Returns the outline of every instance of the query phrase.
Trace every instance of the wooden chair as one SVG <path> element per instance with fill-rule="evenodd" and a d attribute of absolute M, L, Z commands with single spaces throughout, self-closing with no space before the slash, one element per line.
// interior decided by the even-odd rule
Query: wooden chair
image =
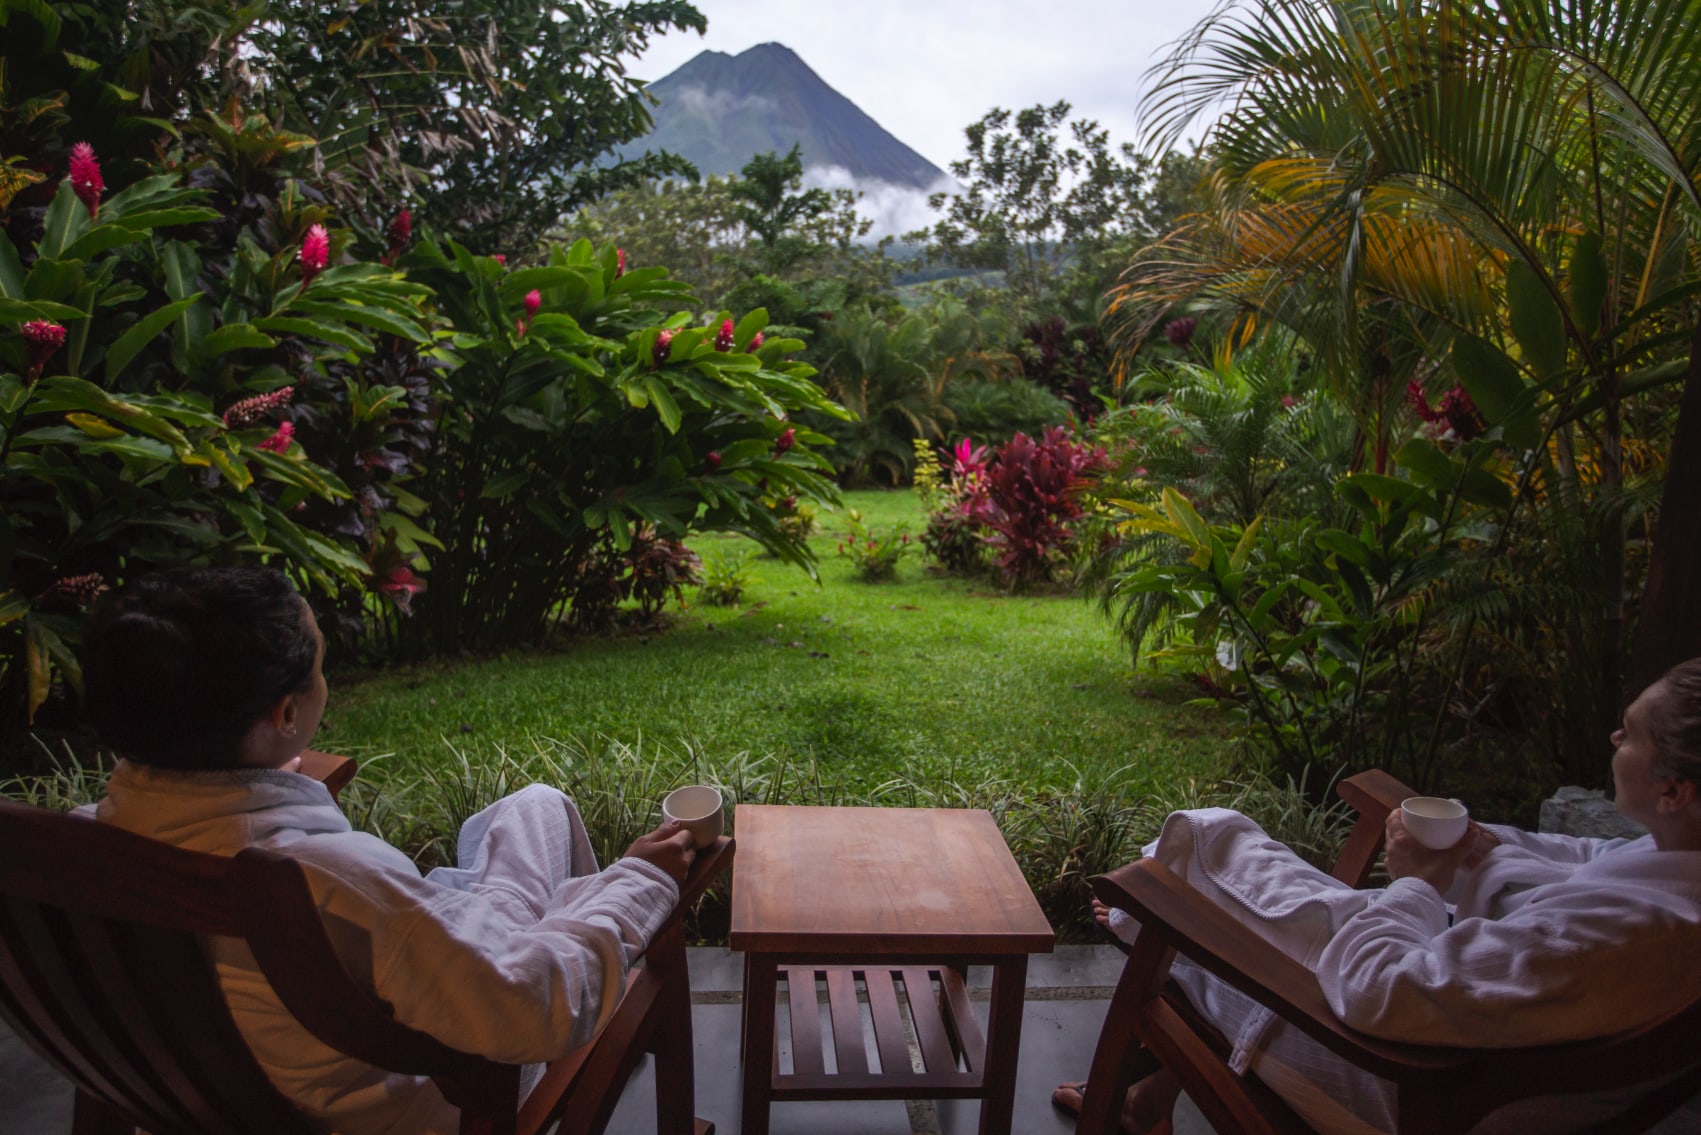
<path fill-rule="evenodd" d="M 235 1135 L 318 1131 L 269 1082 L 239 1036 L 200 940 L 208 934 L 244 938 L 285 1006 L 317 1038 L 352 1057 L 393 1071 L 431 1076 L 462 1113 L 462 1135 L 531 1135 L 559 1120 L 561 1135 L 592 1135 L 604 1131 L 626 1081 L 647 1050 L 655 1054 L 658 1131 L 665 1135 L 706 1135 L 714 1127 L 693 1118 L 693 1045 L 682 915 L 732 862 L 733 842 L 724 838 L 698 856 L 677 906 L 629 977 L 625 996 L 596 1040 L 550 1065 L 542 1081 L 524 1101 L 519 1100 L 519 1068 L 458 1051 L 392 1020 L 388 1007 L 350 978 L 333 953 L 301 866 L 292 859 L 252 847 L 231 858 L 185 851 L 85 819 L 0 801 L 0 1015 L 76 1086 L 74 1135 L 128 1135 L 138 1126 L 155 1135 Z M 309 752 L 302 769 L 338 791 L 355 773 L 352 760 Z"/>
<path fill-rule="evenodd" d="M 1227 1066 L 1228 1045 L 1167 978 L 1178 952 L 1291 1022 L 1345 1061 L 1399 1086 L 1397 1128 L 1401 1135 L 1457 1135 L 1500 1107 L 1527 1098 L 1585 1093 L 1644 1084 L 1660 1085 L 1610 1121 L 1591 1129 L 1598 1135 L 1644 1131 L 1701 1090 L 1701 1002 L 1680 1008 L 1666 1019 L 1628 1033 L 1596 1040 L 1522 1049 L 1433 1048 L 1381 1041 L 1345 1027 L 1334 1017 L 1312 972 L 1280 952 L 1152 860 L 1140 860 L 1093 881 L 1099 900 L 1128 912 L 1142 924 L 1107 1013 L 1093 1062 L 1077 1130 L 1080 1135 L 1116 1133 L 1127 1087 L 1161 1067 L 1169 1069 L 1217 1132 L 1256 1135 L 1312 1131 L 1276 1094 L 1251 1075 L 1239 1076 Z M 1381 849 L 1386 816 L 1413 792 L 1385 773 L 1370 771 L 1343 781 L 1337 790 L 1361 814 L 1332 874 L 1353 886 L 1363 886 Z"/>

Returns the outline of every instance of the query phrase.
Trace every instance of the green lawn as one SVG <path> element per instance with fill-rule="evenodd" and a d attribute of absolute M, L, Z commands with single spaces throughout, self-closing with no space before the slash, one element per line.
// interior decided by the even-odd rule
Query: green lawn
<path fill-rule="evenodd" d="M 458 750 L 473 759 L 498 747 L 524 749 L 540 738 L 592 742 L 600 736 L 678 749 L 687 743 L 712 760 L 747 753 L 816 760 L 824 775 L 863 791 L 893 777 L 946 777 L 966 785 L 999 776 L 1031 789 L 1071 786 L 1078 778 L 1101 785 L 1118 769 L 1117 786 L 1131 794 L 1163 789 L 1180 777 L 1210 777 L 1226 770 L 1227 745 L 1214 715 L 1179 705 L 1186 693 L 1173 684 L 1132 674 L 1127 653 L 1097 608 L 1075 597 L 1003 597 L 985 584 L 933 577 L 918 553 L 903 561 L 897 583 L 862 584 L 833 549 L 845 526 L 844 514 L 824 512 L 812 544 L 821 559 L 819 587 L 800 570 L 769 559 L 752 560 L 756 580 L 737 609 L 691 603 L 664 633 L 565 642 L 560 648 L 424 666 L 372 676 L 335 675 L 322 747 L 364 756 L 391 753 L 381 764 L 396 772 L 439 764 Z M 913 493 L 847 493 L 847 504 L 880 530 L 905 520 L 918 536 L 922 519 Z M 707 558 L 752 545 L 738 537 L 704 537 L 694 545 Z"/>

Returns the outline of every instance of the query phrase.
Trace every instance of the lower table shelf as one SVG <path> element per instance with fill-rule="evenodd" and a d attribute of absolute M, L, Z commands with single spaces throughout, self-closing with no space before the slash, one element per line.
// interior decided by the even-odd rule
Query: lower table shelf
<path fill-rule="evenodd" d="M 972 1098 L 984 1094 L 985 1041 L 960 972 L 949 966 L 870 966 L 780 966 L 779 979 L 785 988 L 790 1028 L 792 1071 L 782 1073 L 776 1044 L 771 1083 L 772 1100 Z M 871 1062 L 862 1007 L 865 996 L 874 1042 Z M 826 991 L 827 1028 L 823 1028 L 821 989 Z M 829 1050 L 833 1058 L 831 1071 L 826 1060 Z"/>

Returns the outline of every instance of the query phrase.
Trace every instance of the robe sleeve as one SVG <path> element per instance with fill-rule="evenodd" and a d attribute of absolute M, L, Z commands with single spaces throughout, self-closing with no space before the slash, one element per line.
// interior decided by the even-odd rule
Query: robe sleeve
<path fill-rule="evenodd" d="M 533 922 L 516 916 L 515 904 L 496 901 L 489 894 L 448 888 L 401 874 L 339 874 L 319 881 L 321 909 L 328 922 L 360 923 L 369 937 L 374 991 L 392 1005 L 396 1019 L 453 1047 L 512 1064 L 550 1061 L 589 1041 L 622 996 L 626 972 L 677 903 L 678 886 L 662 869 L 629 856 L 594 875 L 565 881 L 548 909 Z"/>
<path fill-rule="evenodd" d="M 1508 826 L 1490 825 L 1490 829 L 1503 846 L 1517 847 L 1548 861 L 1561 864 L 1580 865 L 1627 844 L 1631 840 L 1580 837 L 1551 833 L 1535 833 Z"/>
<path fill-rule="evenodd" d="M 1349 1026 L 1385 1039 L 1435 1045 L 1510 1047 L 1554 1043 L 1608 1034 L 1655 1019 L 1675 1006 L 1671 959 L 1688 956 L 1697 943 L 1695 927 L 1653 893 L 1637 888 L 1571 888 L 1500 921 L 1470 917 L 1449 928 L 1442 898 L 1427 882 L 1410 878 L 1395 881 L 1375 901 L 1347 921 L 1319 956 L 1318 977 L 1333 1011 Z"/>

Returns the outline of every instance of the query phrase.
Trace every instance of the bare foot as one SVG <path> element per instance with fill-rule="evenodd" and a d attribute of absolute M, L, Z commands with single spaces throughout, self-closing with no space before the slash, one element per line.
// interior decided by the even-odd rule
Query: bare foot
<path fill-rule="evenodd" d="M 1110 930 L 1110 908 L 1095 896 L 1091 901 L 1091 908 L 1094 920 L 1103 928 L 1108 931 Z"/>
<path fill-rule="evenodd" d="M 1128 1135 L 1173 1135 L 1172 1113 L 1180 1090 L 1179 1085 L 1168 1071 L 1161 1069 L 1130 1087 L 1125 1099 L 1120 1120 L 1121 1130 Z M 1063 1083 L 1052 1094 L 1053 1106 L 1078 1119 L 1083 1105 L 1086 1081 Z"/>

